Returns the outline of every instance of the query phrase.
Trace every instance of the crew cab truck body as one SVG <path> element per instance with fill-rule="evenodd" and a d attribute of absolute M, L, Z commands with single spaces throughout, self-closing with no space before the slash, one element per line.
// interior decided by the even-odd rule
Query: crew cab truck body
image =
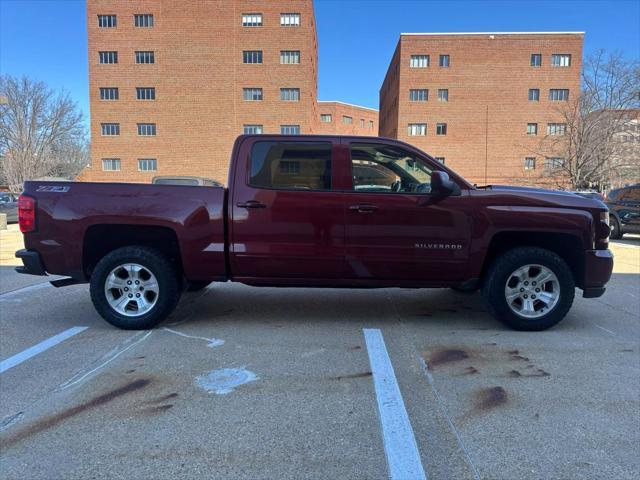
<path fill-rule="evenodd" d="M 492 313 L 511 327 L 537 331 L 558 323 L 568 312 L 578 286 L 586 297 L 602 296 L 612 271 L 613 258 L 608 249 L 608 210 L 601 202 L 566 193 L 514 187 L 476 188 L 430 156 L 405 143 L 383 138 L 316 136 L 243 135 L 234 142 L 227 187 L 85 183 L 27 182 L 20 203 L 20 220 L 27 248 L 16 253 L 23 261 L 22 273 L 66 275 L 70 279 L 54 282 L 55 286 L 90 281 L 91 298 L 101 316 L 120 328 L 150 328 L 171 313 L 184 289 L 197 290 L 212 282 L 234 281 L 256 286 L 307 287 L 448 287 L 464 290 L 482 289 Z"/>

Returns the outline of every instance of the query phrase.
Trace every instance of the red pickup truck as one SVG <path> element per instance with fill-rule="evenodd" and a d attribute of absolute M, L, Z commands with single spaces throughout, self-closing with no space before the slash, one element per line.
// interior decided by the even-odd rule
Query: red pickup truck
<path fill-rule="evenodd" d="M 184 290 L 198 290 L 213 282 L 233 281 L 255 286 L 307 287 L 446 287 L 470 291 L 481 289 L 493 314 L 508 325 L 520 330 L 541 330 L 557 324 L 569 311 L 577 285 L 586 297 L 601 297 L 612 272 L 613 258 L 608 248 L 608 210 L 602 202 L 567 193 L 515 187 L 474 187 L 438 161 L 410 145 L 390 139 L 366 137 L 243 135 L 234 143 L 227 188 L 131 184 L 28 182 L 19 201 L 19 220 L 27 248 L 16 253 L 25 265 L 17 271 L 37 275 L 56 274 L 70 277 L 53 283 L 58 286 L 89 281 L 91 297 L 98 312 L 110 323 L 124 329 L 145 329 L 155 326 L 172 312 Z"/>

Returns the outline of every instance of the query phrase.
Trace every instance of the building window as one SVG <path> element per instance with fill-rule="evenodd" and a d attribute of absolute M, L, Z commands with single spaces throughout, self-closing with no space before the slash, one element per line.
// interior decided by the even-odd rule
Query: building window
<path fill-rule="evenodd" d="M 152 158 L 149 158 L 145 159 L 138 159 L 138 170 L 141 171 L 156 171 L 157 169 L 157 160 Z"/>
<path fill-rule="evenodd" d="M 564 123 L 550 123 L 548 124 L 547 125 L 547 135 L 551 135 L 558 136 L 565 135 L 566 129 L 566 124 Z"/>
<path fill-rule="evenodd" d="M 528 100 L 531 101 L 539 101 L 540 91 L 539 89 L 529 89 L 528 96 Z"/>
<path fill-rule="evenodd" d="M 260 141 L 254 143 L 251 153 L 249 185 L 260 188 L 295 190 L 299 189 L 306 191 L 331 189 L 332 146 L 330 142 L 297 142 L 275 141 Z"/>
<path fill-rule="evenodd" d="M 411 136 L 425 136 L 427 132 L 427 124 L 425 123 L 412 123 L 408 124 L 408 135 Z"/>
<path fill-rule="evenodd" d="M 118 100 L 119 98 L 119 89 L 116 87 L 100 87 L 100 99 L 103 100 L 107 100 L 111 101 Z"/>
<path fill-rule="evenodd" d="M 263 58 L 262 51 L 243 51 L 243 63 L 246 64 L 262 64 L 263 62 L 262 63 Z"/>
<path fill-rule="evenodd" d="M 369 128 L 372 129 L 374 128 L 374 122 L 373 120 L 369 120 Z"/>
<path fill-rule="evenodd" d="M 438 100 L 442 102 L 448 102 L 448 89 L 438 89 Z"/>
<path fill-rule="evenodd" d="M 262 101 L 263 99 L 263 89 L 261 88 L 243 88 L 243 100 L 248 101 Z"/>
<path fill-rule="evenodd" d="M 242 13 L 242 26 L 247 27 L 258 27 L 263 25 L 262 14 L 260 13 Z"/>
<path fill-rule="evenodd" d="M 365 127 L 365 121 L 364 119 L 360 119 L 360 127 L 363 128 Z"/>
<path fill-rule="evenodd" d="M 568 101 L 569 97 L 569 89 L 550 89 L 549 92 L 549 100 L 554 101 Z"/>
<path fill-rule="evenodd" d="M 445 164 L 445 157 L 435 157 L 435 160 L 441 163 L 441 164 Z"/>
<path fill-rule="evenodd" d="M 137 132 L 139 136 L 156 136 L 156 124 L 154 123 L 138 123 L 137 126 Z"/>
<path fill-rule="evenodd" d="M 345 124 L 352 124 L 353 120 L 352 117 L 348 116 L 342 116 L 342 123 Z"/>
<path fill-rule="evenodd" d="M 141 28 L 150 28 L 154 26 L 154 18 L 153 14 L 134 14 L 134 26 Z"/>
<path fill-rule="evenodd" d="M 537 131 L 538 125 L 537 123 L 528 123 L 527 126 L 527 135 L 537 135 Z"/>
<path fill-rule="evenodd" d="M 428 101 L 428 89 L 410 89 L 409 96 L 409 100 L 412 101 Z"/>
<path fill-rule="evenodd" d="M 299 135 L 300 133 L 300 126 L 298 125 L 281 125 L 281 134 L 286 135 Z"/>
<path fill-rule="evenodd" d="M 429 55 L 411 55 L 410 60 L 410 68 L 425 68 L 429 66 Z"/>
<path fill-rule="evenodd" d="M 281 101 L 285 101 L 298 102 L 300 99 L 300 88 L 280 88 L 280 97 Z"/>
<path fill-rule="evenodd" d="M 445 123 L 437 123 L 436 128 L 436 135 L 440 135 L 442 136 L 447 134 L 447 124 Z"/>
<path fill-rule="evenodd" d="M 300 175 L 300 162 L 298 161 L 281 160 L 279 163 L 279 173 L 287 175 Z"/>
<path fill-rule="evenodd" d="M 117 16 L 115 15 L 98 15 L 98 26 L 101 28 L 113 28 L 117 27 Z"/>
<path fill-rule="evenodd" d="M 280 25 L 286 27 L 300 27 L 300 13 L 281 13 L 280 18 Z"/>
<path fill-rule="evenodd" d="M 155 60 L 154 51 L 136 51 L 135 54 L 135 60 L 136 64 L 154 64 Z"/>
<path fill-rule="evenodd" d="M 103 158 L 102 161 L 102 167 L 103 171 L 119 171 L 121 163 L 120 159 L 112 158 Z"/>
<path fill-rule="evenodd" d="M 117 64 L 118 62 L 118 52 L 116 51 L 100 51 L 99 54 L 99 63 L 102 64 Z"/>
<path fill-rule="evenodd" d="M 155 89 L 154 87 L 136 87 L 136 96 L 137 100 L 156 100 Z"/>
<path fill-rule="evenodd" d="M 102 136 L 118 136 L 120 133 L 120 124 L 118 123 L 101 123 L 101 132 Z"/>
<path fill-rule="evenodd" d="M 251 134 L 262 134 L 263 132 L 263 125 L 251 124 L 245 124 L 243 127 L 243 133 L 248 135 Z"/>
<path fill-rule="evenodd" d="M 565 162 L 564 158 L 558 157 L 547 157 L 545 160 L 545 168 L 548 169 L 553 169 L 551 170 L 559 169 L 563 167 Z"/>
<path fill-rule="evenodd" d="M 280 52 L 280 64 L 300 64 L 300 51 L 292 51 L 284 50 Z"/>
<path fill-rule="evenodd" d="M 540 54 L 531 54 L 531 56 L 530 65 L 534 67 L 540 67 L 542 64 L 542 55 Z"/>
<path fill-rule="evenodd" d="M 448 55 L 440 55 L 439 60 L 439 66 L 441 67 L 448 68 L 450 65 L 450 56 Z"/>
<path fill-rule="evenodd" d="M 332 115 L 330 114 L 321 114 L 320 117 L 320 121 L 324 123 L 331 123 L 332 121 Z"/>
<path fill-rule="evenodd" d="M 526 157 L 524 161 L 524 169 L 527 170 L 531 170 L 535 169 L 535 157 Z"/>
<path fill-rule="evenodd" d="M 571 63 L 571 55 L 569 54 L 552 54 L 551 59 L 551 65 L 555 67 L 570 67 Z"/>

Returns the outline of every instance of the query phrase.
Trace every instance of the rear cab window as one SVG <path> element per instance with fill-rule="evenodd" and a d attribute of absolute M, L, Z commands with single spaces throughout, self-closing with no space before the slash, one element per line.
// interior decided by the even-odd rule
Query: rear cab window
<path fill-rule="evenodd" d="M 252 145 L 248 186 L 263 189 L 316 191 L 326 191 L 332 189 L 332 142 L 313 142 L 257 141 Z"/>

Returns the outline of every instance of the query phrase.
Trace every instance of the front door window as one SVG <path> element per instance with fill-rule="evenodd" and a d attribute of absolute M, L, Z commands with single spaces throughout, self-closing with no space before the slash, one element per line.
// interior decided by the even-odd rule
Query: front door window
<path fill-rule="evenodd" d="M 353 190 L 362 192 L 399 193 L 403 194 L 412 193 L 430 193 L 430 177 L 433 170 L 425 161 L 396 146 L 376 144 L 363 144 L 353 143 L 351 147 Z"/>

